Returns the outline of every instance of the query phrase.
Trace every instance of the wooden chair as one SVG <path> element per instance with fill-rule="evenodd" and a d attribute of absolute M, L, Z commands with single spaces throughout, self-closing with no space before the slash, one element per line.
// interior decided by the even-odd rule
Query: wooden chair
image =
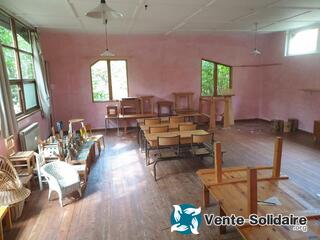
<path fill-rule="evenodd" d="M 149 133 L 159 133 L 168 132 L 169 130 L 169 129 L 168 125 L 164 125 L 164 126 L 153 127 L 149 127 Z M 148 148 L 147 153 L 148 158 L 149 156 L 149 152 L 152 150 L 154 150 L 154 148 L 150 148 L 150 146 L 144 137 L 144 144 L 147 144 L 148 145 L 147 150 Z M 146 160 L 146 165 L 149 165 L 147 159 Z"/>
<path fill-rule="evenodd" d="M 16 152 L 14 136 L 13 135 L 5 139 L 5 144 L 7 151 L 9 160 L 10 160 L 18 173 L 19 176 L 28 176 L 33 174 L 33 169 L 35 161 L 34 160 L 34 151 L 22 151 Z"/>
<path fill-rule="evenodd" d="M 194 159 L 195 159 L 195 157 L 199 156 L 201 157 L 213 154 L 213 149 L 214 135 L 210 133 L 211 134 L 201 135 L 192 135 L 191 150 L 190 150 L 192 154 Z"/>
<path fill-rule="evenodd" d="M 179 157 L 180 155 L 180 137 L 178 134 L 177 136 L 167 137 L 158 137 L 157 140 L 157 144 L 158 156 L 154 163 L 154 178 L 155 182 L 157 180 L 156 175 L 156 168 L 157 164 L 161 161 L 165 161 L 174 159 Z"/>
<path fill-rule="evenodd" d="M 104 148 L 105 148 L 105 144 L 104 137 L 102 134 L 97 134 L 93 135 L 92 132 L 92 128 L 91 124 L 85 124 L 83 129 L 85 132 L 84 134 L 91 140 L 95 142 L 97 145 L 99 153 L 99 157 L 100 156 L 101 150 L 101 141 L 102 143 Z M 89 136 L 88 134 L 89 131 Z"/>
<path fill-rule="evenodd" d="M 169 130 L 169 129 L 168 125 L 164 125 L 164 126 L 153 127 L 149 127 L 149 133 L 157 133 L 168 132 Z"/>
<path fill-rule="evenodd" d="M 192 124 L 180 123 L 178 126 L 178 130 L 181 131 L 189 131 L 196 130 L 197 126 L 196 124 Z"/>
<path fill-rule="evenodd" d="M 182 116 L 171 116 L 169 119 L 169 123 L 172 124 L 185 122 L 185 118 Z"/>
<path fill-rule="evenodd" d="M 161 119 L 157 118 L 151 118 L 147 119 L 144 119 L 144 125 L 153 125 L 160 124 L 161 123 Z"/>

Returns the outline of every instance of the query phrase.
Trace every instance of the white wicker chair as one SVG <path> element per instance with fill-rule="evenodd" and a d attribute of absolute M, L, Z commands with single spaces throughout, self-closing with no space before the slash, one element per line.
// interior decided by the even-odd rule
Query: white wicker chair
<path fill-rule="evenodd" d="M 41 171 L 47 180 L 49 185 L 49 189 L 48 200 L 50 200 L 51 192 L 56 191 L 59 196 L 59 200 L 61 207 L 63 207 L 62 200 L 65 196 L 77 190 L 81 198 L 82 192 L 81 194 L 80 180 L 78 172 L 69 164 L 65 162 L 61 161 L 55 161 L 44 165 L 41 167 Z"/>

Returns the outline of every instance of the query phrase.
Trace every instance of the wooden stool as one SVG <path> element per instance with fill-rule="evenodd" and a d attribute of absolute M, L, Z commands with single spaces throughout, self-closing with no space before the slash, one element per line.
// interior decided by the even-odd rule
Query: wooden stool
<path fill-rule="evenodd" d="M 159 101 L 157 102 L 158 108 L 158 116 L 160 117 L 171 116 L 173 113 L 173 102 L 169 101 Z M 166 108 L 168 109 L 168 113 L 164 113 L 162 112 L 162 108 Z"/>
<path fill-rule="evenodd" d="M 289 121 L 288 122 L 292 123 L 291 124 L 291 132 L 296 132 L 298 129 L 299 121 L 300 120 L 291 118 L 287 120 Z"/>
<path fill-rule="evenodd" d="M 320 120 L 316 120 L 318 121 L 314 121 L 314 131 L 313 131 L 315 143 L 316 141 L 317 143 L 320 142 Z"/>
<path fill-rule="evenodd" d="M 11 229 L 12 227 L 12 225 L 11 214 L 8 206 L 0 206 L 0 240 L 4 240 L 3 231 L 3 227 L 2 222 L 4 219 L 5 225 L 8 228 L 6 229 Z"/>
<path fill-rule="evenodd" d="M 281 120 L 273 119 L 275 120 L 271 120 L 272 130 L 272 132 L 277 133 L 283 133 L 284 129 L 284 122 L 285 121 Z"/>

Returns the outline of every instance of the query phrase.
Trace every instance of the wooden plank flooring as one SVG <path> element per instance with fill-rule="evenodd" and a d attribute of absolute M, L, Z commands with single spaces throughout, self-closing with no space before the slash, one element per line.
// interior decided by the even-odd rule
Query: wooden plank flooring
<path fill-rule="evenodd" d="M 194 161 L 190 158 L 185 160 L 165 162 L 161 162 L 158 166 L 159 181 L 154 182 L 152 174 L 152 166 L 145 167 L 144 155 L 138 149 L 135 132 L 120 137 L 116 136 L 116 131 L 109 131 L 106 140 L 107 148 L 93 167 L 89 177 L 88 185 L 81 200 L 75 199 L 77 195 L 64 200 L 65 207 L 59 207 L 56 194 L 52 201 L 47 201 L 48 190 L 40 192 L 36 187 L 25 206 L 22 216 L 11 231 L 5 233 L 5 239 L 19 239 L 23 240 L 40 239 L 70 239 L 74 240 L 91 239 L 109 239 L 114 240 L 139 239 L 194 239 L 194 236 L 184 236 L 170 232 L 170 212 L 173 204 L 190 203 L 197 206 L 201 204 L 202 189 L 199 180 L 195 174 L 196 170 L 203 168 L 213 167 L 213 160 L 209 158 L 202 161 Z M 271 133 L 266 123 L 261 121 L 240 122 L 231 129 L 217 131 L 215 139 L 222 141 L 222 146 L 227 152 L 224 157 L 224 167 L 233 166 L 250 166 L 272 164 L 273 146 L 275 135 Z M 311 194 L 315 195 L 320 192 L 320 147 L 313 144 L 311 135 L 300 132 L 284 137 L 283 160 L 282 172 Z M 216 227 L 209 227 L 201 225 L 199 239 L 241 239 L 240 235 L 233 229 L 228 229 L 228 235 L 220 236 Z M 218 213 L 213 201 L 212 207 L 205 211 Z"/>

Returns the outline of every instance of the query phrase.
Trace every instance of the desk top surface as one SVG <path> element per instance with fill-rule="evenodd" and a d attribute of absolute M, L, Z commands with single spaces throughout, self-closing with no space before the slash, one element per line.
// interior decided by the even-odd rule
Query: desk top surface
<path fill-rule="evenodd" d="M 258 181 L 257 189 L 258 193 L 258 200 L 262 201 L 271 197 L 277 197 L 280 201 L 282 205 L 258 205 L 258 215 L 265 215 L 268 213 L 289 215 L 292 214 L 303 216 L 306 210 L 313 210 L 320 207 L 320 201 L 297 186 L 290 180 L 266 180 L 264 181 Z M 211 195 L 219 202 L 221 207 L 225 211 L 226 215 L 234 214 L 238 216 L 247 216 L 247 197 L 246 193 L 247 189 L 247 185 L 246 181 L 237 183 L 218 185 L 212 186 L 215 182 L 215 173 L 213 169 L 204 169 L 196 172 L 202 182 L 208 189 Z M 245 239 L 309 239 L 314 236 L 320 236 L 320 218 L 307 221 L 309 229 L 307 233 L 292 231 L 287 227 L 267 226 L 256 226 L 238 227 L 238 230 Z M 229 179 L 246 179 L 246 171 L 243 172 L 223 172 L 223 181 Z M 262 171 L 258 171 L 258 179 L 272 176 L 270 170 L 264 170 Z"/>
<path fill-rule="evenodd" d="M 20 151 L 18 152 L 17 152 L 13 154 L 8 158 L 12 159 L 28 159 L 33 157 L 34 155 L 34 151 Z"/>
<path fill-rule="evenodd" d="M 127 119 L 135 119 L 144 118 L 142 119 L 147 118 L 156 117 L 157 115 L 153 113 L 149 113 L 147 114 L 127 114 L 125 115 L 119 114 L 119 116 L 110 117 L 106 115 L 105 118 L 112 118 Z"/>
<path fill-rule="evenodd" d="M 69 123 L 77 123 L 82 122 L 85 120 L 83 119 L 79 119 L 81 118 L 77 119 L 71 119 L 70 118 Z"/>

